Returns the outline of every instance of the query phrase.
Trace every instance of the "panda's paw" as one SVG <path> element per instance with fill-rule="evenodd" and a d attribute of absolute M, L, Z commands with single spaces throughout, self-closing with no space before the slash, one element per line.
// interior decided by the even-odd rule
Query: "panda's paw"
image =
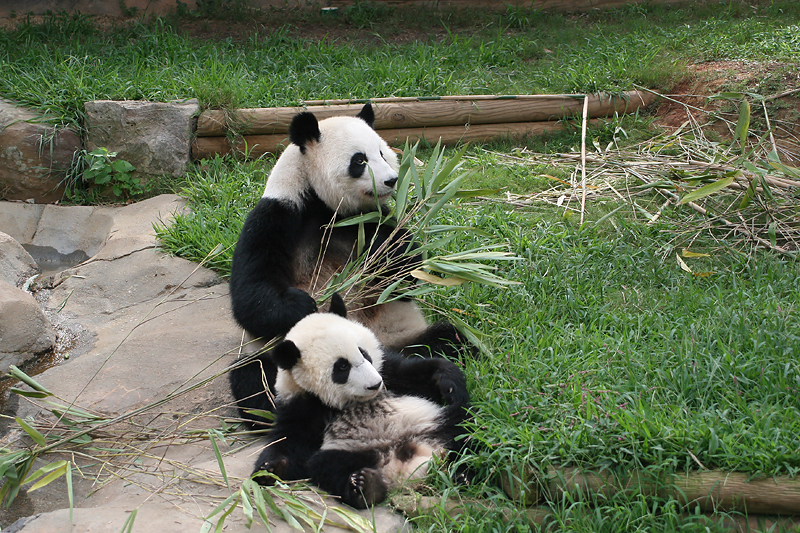
<path fill-rule="evenodd" d="M 288 459 L 285 457 L 278 458 L 274 457 L 262 461 L 257 465 L 253 475 L 255 480 L 260 484 L 266 486 L 273 485 L 277 478 L 282 478 L 285 474 L 288 464 Z"/>
<path fill-rule="evenodd" d="M 283 311 L 289 323 L 289 327 L 291 327 L 303 318 L 317 311 L 316 301 L 306 292 L 300 289 L 294 287 L 290 287 L 281 293 L 280 298 Z"/>
<path fill-rule="evenodd" d="M 438 389 L 444 404 L 449 405 L 466 405 L 469 400 L 468 392 L 463 374 L 457 369 L 454 372 L 446 360 L 435 360 L 440 363 L 440 368 L 434 372 L 432 378 Z"/>
<path fill-rule="evenodd" d="M 388 484 L 386 480 L 378 470 L 370 468 L 364 468 L 350 475 L 348 486 L 347 494 L 343 495 L 343 501 L 355 508 L 359 509 L 363 509 L 369 506 L 382 501 L 386 497 L 388 490 Z"/>

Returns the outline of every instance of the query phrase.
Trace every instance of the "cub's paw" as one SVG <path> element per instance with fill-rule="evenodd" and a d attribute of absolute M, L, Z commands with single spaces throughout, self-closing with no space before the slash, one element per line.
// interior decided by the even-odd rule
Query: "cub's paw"
<path fill-rule="evenodd" d="M 288 459 L 285 457 L 271 457 L 261 461 L 257 464 L 253 474 L 254 479 L 261 485 L 267 486 L 275 484 L 276 478 L 283 478 L 288 466 Z"/>
<path fill-rule="evenodd" d="M 469 397 L 465 379 L 463 373 L 451 363 L 442 359 L 435 359 L 439 367 L 433 374 L 432 378 L 438 389 L 444 404 L 451 405 L 464 405 L 468 403 Z"/>
<path fill-rule="evenodd" d="M 346 494 L 342 498 L 344 502 L 353 507 L 359 509 L 363 509 L 369 506 L 380 502 L 386 497 L 388 490 L 388 484 L 386 480 L 378 470 L 370 468 L 364 468 L 350 475 Z"/>

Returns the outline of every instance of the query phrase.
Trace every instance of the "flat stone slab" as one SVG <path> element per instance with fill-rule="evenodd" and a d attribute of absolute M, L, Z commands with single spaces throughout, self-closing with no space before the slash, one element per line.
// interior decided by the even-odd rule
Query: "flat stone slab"
<path fill-rule="evenodd" d="M 45 463 L 60 459 L 75 460 L 82 473 L 73 468 L 74 512 L 70 526 L 65 482 L 62 478 L 37 491 L 21 494 L 8 511 L 0 511 L 0 527 L 7 527 L 19 519 L 25 533 L 73 531 L 118 532 L 135 509 L 134 531 L 200 531 L 204 518 L 247 479 L 262 445 L 257 438 L 246 435 L 221 436 L 232 427 L 223 421 L 235 415 L 224 370 L 236 359 L 243 334 L 231 317 L 227 283 L 211 271 L 186 260 L 167 256 L 157 246 L 152 223 L 169 221 L 172 213 L 185 207 L 178 196 L 167 195 L 119 208 L 98 207 L 75 216 L 85 221 L 103 218 L 107 234 L 98 250 L 86 261 L 39 283 L 36 297 L 45 299 L 48 310 L 56 314 L 61 325 L 79 333 L 67 352 L 68 359 L 34 377 L 65 404 L 72 404 L 109 420 L 119 416 L 121 420 L 98 429 L 93 435 L 97 451 L 86 450 L 86 455 L 46 455 Z M 13 203 L 17 235 L 43 235 L 59 226 L 59 217 Z M 375 520 L 376 531 L 399 531 L 406 527 L 403 517 L 384 507 L 360 513 L 366 520 Z M 225 520 L 225 532 L 264 531 L 263 525 L 255 524 L 249 529 L 241 507 Z M 38 406 L 21 399 L 15 415 L 45 422 L 54 418 Z M 214 432 L 230 486 L 226 486 L 208 432 Z M 296 531 L 280 518 L 270 516 L 272 531 Z M 3 446 L 19 446 L 23 433 L 5 435 Z M 3 223 L 2 213 L 9 210 L 9 204 L 0 203 L 0 230 Z M 324 531 L 339 531 L 336 526 L 326 525 Z"/>

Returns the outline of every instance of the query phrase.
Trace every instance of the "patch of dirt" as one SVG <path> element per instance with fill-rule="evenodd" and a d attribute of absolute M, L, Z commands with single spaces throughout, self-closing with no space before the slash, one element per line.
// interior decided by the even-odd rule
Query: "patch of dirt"
<path fill-rule="evenodd" d="M 707 124 L 722 137 L 728 137 L 732 134 L 739 117 L 739 99 L 732 94 L 728 97 L 714 98 L 709 97 L 726 93 L 739 93 L 746 94 L 751 107 L 751 131 L 767 132 L 771 127 L 777 145 L 795 161 L 800 157 L 800 64 L 746 61 L 710 61 L 687 66 L 688 76 L 675 85 L 656 110 L 656 125 L 671 131 L 688 123 Z"/>

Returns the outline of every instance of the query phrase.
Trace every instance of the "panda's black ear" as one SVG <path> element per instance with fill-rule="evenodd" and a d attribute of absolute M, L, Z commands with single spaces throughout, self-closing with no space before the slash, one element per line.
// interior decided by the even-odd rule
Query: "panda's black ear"
<path fill-rule="evenodd" d="M 328 312 L 335 314 L 344 318 L 346 318 L 347 311 L 345 303 L 342 297 L 338 293 L 334 293 L 331 299 L 330 307 Z"/>
<path fill-rule="evenodd" d="M 356 116 L 363 120 L 371 127 L 373 127 L 375 118 L 373 107 L 370 103 L 366 103 L 363 107 L 360 112 Z"/>
<path fill-rule="evenodd" d="M 282 369 L 288 370 L 292 368 L 299 360 L 301 356 L 300 352 L 296 345 L 291 340 L 284 340 L 275 346 L 271 352 L 272 358 L 276 365 Z"/>
<path fill-rule="evenodd" d="M 300 147 L 301 152 L 305 153 L 306 144 L 312 141 L 319 142 L 321 136 L 318 121 L 314 114 L 310 112 L 304 112 L 296 115 L 292 121 L 289 130 L 290 141 Z"/>

